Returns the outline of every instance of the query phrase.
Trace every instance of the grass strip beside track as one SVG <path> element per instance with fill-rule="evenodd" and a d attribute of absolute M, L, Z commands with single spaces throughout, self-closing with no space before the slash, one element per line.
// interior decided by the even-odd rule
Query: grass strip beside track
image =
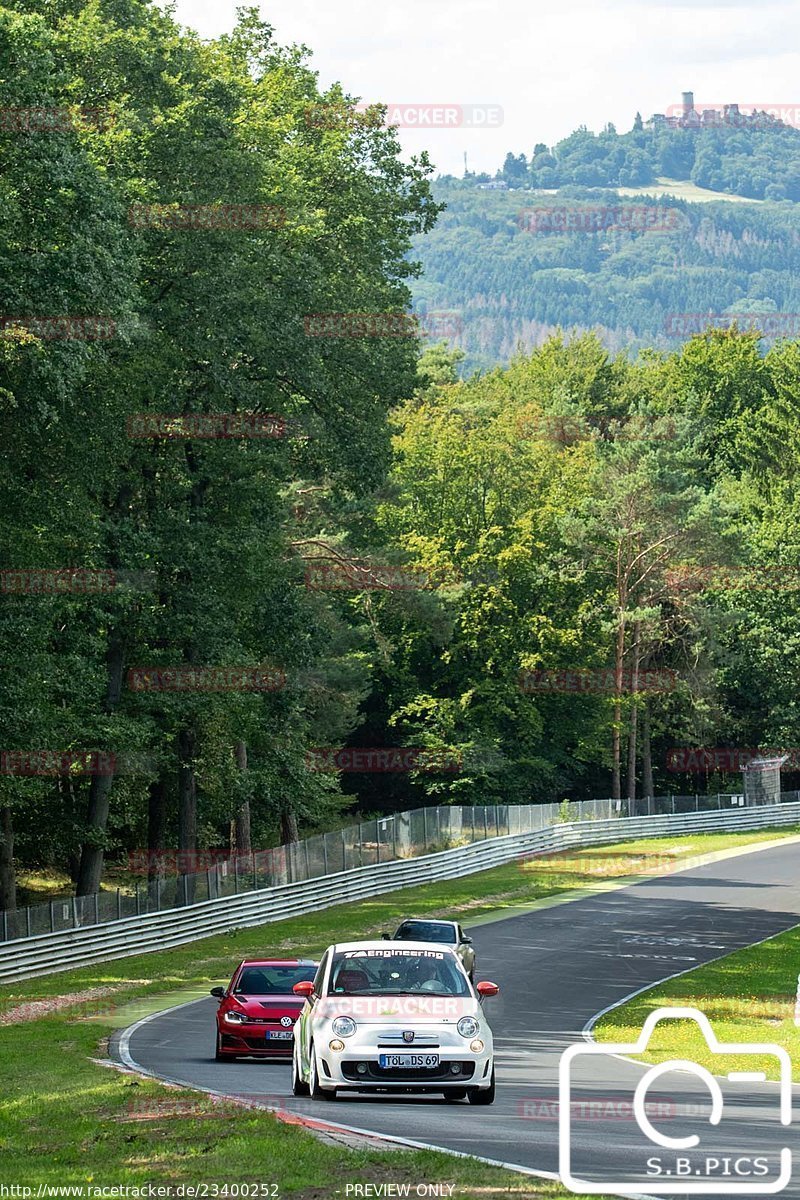
<path fill-rule="evenodd" d="M 93 1183 L 98 1185 L 278 1183 L 278 1196 L 302 1200 L 345 1195 L 346 1184 L 405 1183 L 426 1183 L 453 1183 L 452 1200 L 499 1196 L 562 1197 L 568 1194 L 558 1185 L 432 1151 L 352 1149 L 320 1141 L 302 1127 L 282 1122 L 269 1114 L 216 1102 L 209 1096 L 125 1075 L 102 1065 L 107 1037 L 142 1015 L 206 993 L 211 985 L 226 982 L 238 960 L 249 955 L 316 956 L 335 939 L 375 936 L 409 914 L 457 916 L 467 925 L 512 913 L 553 897 L 634 876 L 658 873 L 697 856 L 791 836 L 794 830 L 652 839 L 538 857 L 454 880 L 416 887 L 290 919 L 205 939 L 192 945 L 104 963 L 0 988 L 0 1183 L 33 1186 Z M 465 1123 L 478 1115 L 464 1108 Z"/>
<path fill-rule="evenodd" d="M 659 1007 L 689 1006 L 706 1014 L 719 1042 L 772 1043 L 786 1048 L 792 1060 L 794 1082 L 800 1082 L 800 1028 L 794 1023 L 800 962 L 800 928 L 794 928 L 759 944 L 734 952 L 647 991 L 603 1016 L 593 1033 L 599 1042 L 632 1042 L 637 1036 L 648 1013 Z M 658 1024 L 646 1055 L 632 1056 L 654 1064 L 678 1057 L 696 1062 L 718 1075 L 730 1070 L 765 1070 L 768 1079 L 778 1080 L 778 1065 L 775 1056 L 726 1056 L 724 1068 L 719 1056 L 710 1052 L 694 1021 L 670 1020 Z"/>

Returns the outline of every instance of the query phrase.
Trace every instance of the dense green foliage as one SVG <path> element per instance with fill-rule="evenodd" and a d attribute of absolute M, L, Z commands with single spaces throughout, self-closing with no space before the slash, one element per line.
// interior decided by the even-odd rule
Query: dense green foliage
<path fill-rule="evenodd" d="M 737 570 L 800 569 L 796 488 L 800 342 L 763 346 L 756 335 L 719 330 L 669 354 L 612 357 L 595 335 L 552 339 L 500 369 L 493 363 L 514 345 L 522 313 L 538 337 L 556 324 L 598 325 L 628 348 L 655 341 L 667 311 L 799 309 L 794 207 L 681 206 L 682 229 L 532 236 L 516 219 L 520 199 L 451 184 L 440 228 L 426 158 L 403 164 L 395 134 L 372 119 L 309 121 L 308 111 L 345 102 L 338 87 L 322 96 L 301 52 L 277 48 L 267 27 L 246 11 L 232 34 L 206 44 L 140 0 L 94 0 L 76 10 L 69 0 L 30 0 L 0 10 L 0 106 L 5 114 L 71 110 L 75 121 L 35 127 L 4 118 L 0 130 L 0 318 L 0 563 L 4 572 L 105 571 L 111 588 L 0 587 L 2 753 L 64 752 L 49 773 L 26 773 L 4 757 L 0 771 L 0 908 L 15 904 L 14 863 L 68 869 L 82 895 L 97 889 L 105 862 L 135 848 L 260 847 L 341 821 L 354 798 L 369 812 L 432 802 L 513 803 L 730 785 L 732 780 L 669 775 L 671 745 L 795 744 L 798 588 L 744 584 Z M 459 351 L 377 331 L 311 337 L 311 314 L 406 313 L 411 301 L 414 245 L 427 257 L 428 278 L 416 286 L 423 306 L 500 320 L 494 333 L 466 345 L 490 357 L 493 370 L 458 382 Z M 311 750 L 346 746 L 423 748 L 439 757 L 408 771 L 354 774 L 320 770 Z M 521 671 L 615 668 L 612 691 L 584 695 L 525 692 Z M 247 228 L 187 225 L 185 212 L 234 204 L 275 217 Z M 196 421 L 271 418 L 273 436 L 204 436 Z M 112 337 L 53 336 L 52 317 L 103 320 Z M 196 683 L 210 670 L 263 670 L 271 685 Z M 652 670 L 675 674 L 674 689 L 639 693 L 619 681 Z M 686 589 L 681 569 L 732 563 L 732 573 Z M 84 769 L 82 752 L 118 756 L 101 771 Z"/>
<path fill-rule="evenodd" d="M 366 706 L 372 735 L 388 722 L 413 745 L 458 745 L 466 767 L 458 776 L 419 776 L 428 796 L 451 800 L 525 801 L 605 795 L 618 788 L 631 794 L 741 789 L 741 775 L 671 771 L 668 754 L 674 746 L 797 746 L 800 724 L 792 679 L 799 666 L 800 550 L 797 540 L 797 420 L 800 384 L 798 343 L 781 344 L 763 356 L 756 336 L 720 331 L 692 340 L 678 355 L 613 360 L 591 335 L 567 344 L 555 338 L 533 355 L 469 381 L 431 384 L 399 411 L 393 489 L 378 510 L 378 527 L 440 586 L 410 602 L 382 594 L 374 600 L 394 658 Z M 520 687 L 521 670 L 600 669 L 617 665 L 622 672 L 663 670 L 666 687 L 633 698 L 631 685 L 605 694 L 531 693 Z M 368 794 L 387 796 L 383 783 Z"/>
<path fill-rule="evenodd" d="M 438 183 L 434 192 L 448 207 L 431 233 L 417 240 L 415 248 L 425 272 L 415 286 L 415 302 L 424 309 L 456 312 L 461 325 L 455 342 L 466 351 L 465 369 L 488 368 L 508 360 L 520 346 L 530 350 L 558 329 L 594 329 L 611 351 L 655 346 L 671 350 L 704 325 L 703 314 L 747 314 L 743 317 L 770 335 L 769 313 L 779 313 L 776 332 L 796 337 L 800 332 L 800 212 L 794 204 L 697 203 L 644 197 L 620 199 L 615 193 L 575 188 L 555 196 L 526 192 L 491 193 L 462 182 Z M 568 219 L 585 222 L 584 228 L 558 229 Z M 620 204 L 634 227 L 619 226 Z M 618 227 L 602 227 L 604 218 Z"/>
<path fill-rule="evenodd" d="M 636 187 L 650 184 L 660 177 L 691 181 L 700 187 L 756 199 L 800 200 L 800 131 L 764 113 L 754 115 L 742 114 L 715 127 L 670 127 L 665 124 L 643 125 L 638 118 L 632 130 L 620 135 L 611 124 L 596 135 L 583 126 L 551 148 L 537 143 L 529 159 L 523 154 L 508 154 L 499 175 L 512 187 L 556 188 L 573 184 L 594 187 Z"/>
<path fill-rule="evenodd" d="M 330 819 L 336 790 L 329 776 L 305 770 L 305 749 L 345 737 L 369 673 L 363 624 L 340 621 L 302 581 L 307 551 L 297 498 L 306 480 L 325 490 L 337 522 L 384 476 L 389 459 L 388 410 L 414 387 L 415 338 L 334 339 L 308 336 L 305 317 L 318 312 L 400 311 L 409 308 L 409 240 L 434 219 L 426 160 L 401 165 L 395 133 L 355 122 L 345 132 L 308 123 L 309 106 L 338 102 L 338 91 L 322 97 L 300 52 L 280 50 L 254 14 L 244 12 L 234 33 L 208 45 L 139 0 L 74 5 L 23 2 L 0 13 L 3 337 L 0 341 L 0 419 L 5 456 L 0 482 L 2 567 L 14 570 L 83 568 L 113 573 L 114 586 L 55 594 L 49 585 L 4 586 L 0 607 L 4 676 L 0 707 L 4 750 L 114 753 L 114 769 L 86 773 L 78 759 L 47 774 L 0 774 L 0 907 L 13 905 L 12 828 L 22 861 L 69 863 L 81 893 L 97 890 L 105 850 L 176 842 L 184 849 L 227 841 L 234 818 L 239 847 L 296 836 L 297 822 Z M 278 414 L 283 437 L 248 437 L 132 436 L 152 413 L 190 417 L 240 413 Z M 129 672 L 156 667 L 247 668 L 264 664 L 286 685 L 278 688 L 136 688 Z M 218 206 L 233 204 L 266 214 L 246 228 L 220 220 Z M 87 340 L 75 318 L 112 320 L 114 336 Z M 55 316 L 73 320 L 62 337 L 29 319 Z M 337 677 L 337 694 L 308 682 L 322 665 Z M 180 223 L 186 206 L 206 206 L 206 228 Z M 154 204 L 171 219 L 140 218 Z"/>

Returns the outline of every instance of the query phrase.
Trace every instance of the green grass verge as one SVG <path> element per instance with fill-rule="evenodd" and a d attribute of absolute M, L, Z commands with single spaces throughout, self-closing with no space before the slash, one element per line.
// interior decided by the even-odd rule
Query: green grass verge
<path fill-rule="evenodd" d="M 122 1074 L 102 1064 L 106 1043 L 115 1026 L 130 1024 L 143 1010 L 163 1008 L 227 980 L 235 963 L 244 956 L 264 953 L 317 955 L 336 938 L 370 936 L 390 928 L 407 914 L 458 914 L 466 925 L 528 908 L 555 895 L 610 885 L 632 875 L 658 873 L 667 865 L 701 855 L 787 836 L 796 831 L 788 831 L 650 839 L 532 859 L 455 880 L 408 889 L 259 927 L 207 938 L 188 946 L 109 962 L 0 988 L 0 1055 L 3 1096 L 0 1105 L 0 1182 L 37 1187 L 43 1184 L 145 1185 L 276 1183 L 280 1197 L 305 1198 L 344 1195 L 346 1183 L 453 1183 L 453 1197 L 483 1197 L 502 1194 L 553 1198 L 567 1195 L 559 1185 L 536 1181 L 485 1165 L 432 1152 L 351 1150 L 321 1142 L 303 1128 L 283 1123 L 266 1113 L 215 1104 L 209 1097 Z M 16 1024 L 15 1007 L 34 1003 Z M 67 996 L 75 999 L 72 1007 L 53 1011 Z M 464 1109 L 464 1123 L 478 1118 L 474 1110 Z"/>
<path fill-rule="evenodd" d="M 598 1041 L 630 1042 L 636 1038 L 648 1013 L 661 1006 L 691 1006 L 708 1016 L 718 1040 L 725 1042 L 773 1043 L 785 1047 L 792 1060 L 794 1082 L 800 1082 L 800 1028 L 794 1024 L 798 975 L 800 971 L 800 928 L 792 929 L 765 942 L 731 954 L 652 989 L 605 1016 L 595 1031 Z M 670 1020 L 657 1025 L 647 1053 L 638 1058 L 655 1064 L 675 1057 L 697 1061 L 716 1074 L 722 1073 L 719 1056 L 711 1054 L 694 1021 Z M 733 1056 L 734 1061 L 723 1070 L 763 1070 L 771 1080 L 778 1080 L 778 1064 L 774 1056 Z"/>

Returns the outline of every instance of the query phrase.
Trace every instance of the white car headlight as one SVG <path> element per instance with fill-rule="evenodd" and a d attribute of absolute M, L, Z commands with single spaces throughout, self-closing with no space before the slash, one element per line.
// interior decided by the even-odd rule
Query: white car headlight
<path fill-rule="evenodd" d="M 469 1016 L 465 1016 L 458 1021 L 457 1028 L 460 1035 L 466 1038 L 473 1038 L 479 1031 L 479 1022 L 473 1017 Z"/>
<path fill-rule="evenodd" d="M 338 1016 L 332 1021 L 331 1028 L 333 1033 L 338 1037 L 350 1037 L 356 1032 L 357 1026 L 355 1021 L 350 1016 Z"/>
<path fill-rule="evenodd" d="M 224 1020 L 229 1023 L 236 1024 L 244 1023 L 246 1019 L 245 1014 L 242 1013 L 236 1010 L 232 1010 L 224 1013 Z"/>

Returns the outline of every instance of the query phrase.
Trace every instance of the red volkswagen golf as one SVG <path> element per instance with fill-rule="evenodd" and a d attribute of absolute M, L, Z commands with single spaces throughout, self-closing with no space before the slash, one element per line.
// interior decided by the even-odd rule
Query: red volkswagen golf
<path fill-rule="evenodd" d="M 314 980 L 317 964 L 311 960 L 245 960 L 237 967 L 227 988 L 215 987 L 210 991 L 220 1002 L 217 1014 L 216 1061 L 230 1061 L 245 1056 L 265 1058 L 291 1058 L 293 1049 L 293 1027 L 305 1001 L 291 990 L 297 982 Z"/>

